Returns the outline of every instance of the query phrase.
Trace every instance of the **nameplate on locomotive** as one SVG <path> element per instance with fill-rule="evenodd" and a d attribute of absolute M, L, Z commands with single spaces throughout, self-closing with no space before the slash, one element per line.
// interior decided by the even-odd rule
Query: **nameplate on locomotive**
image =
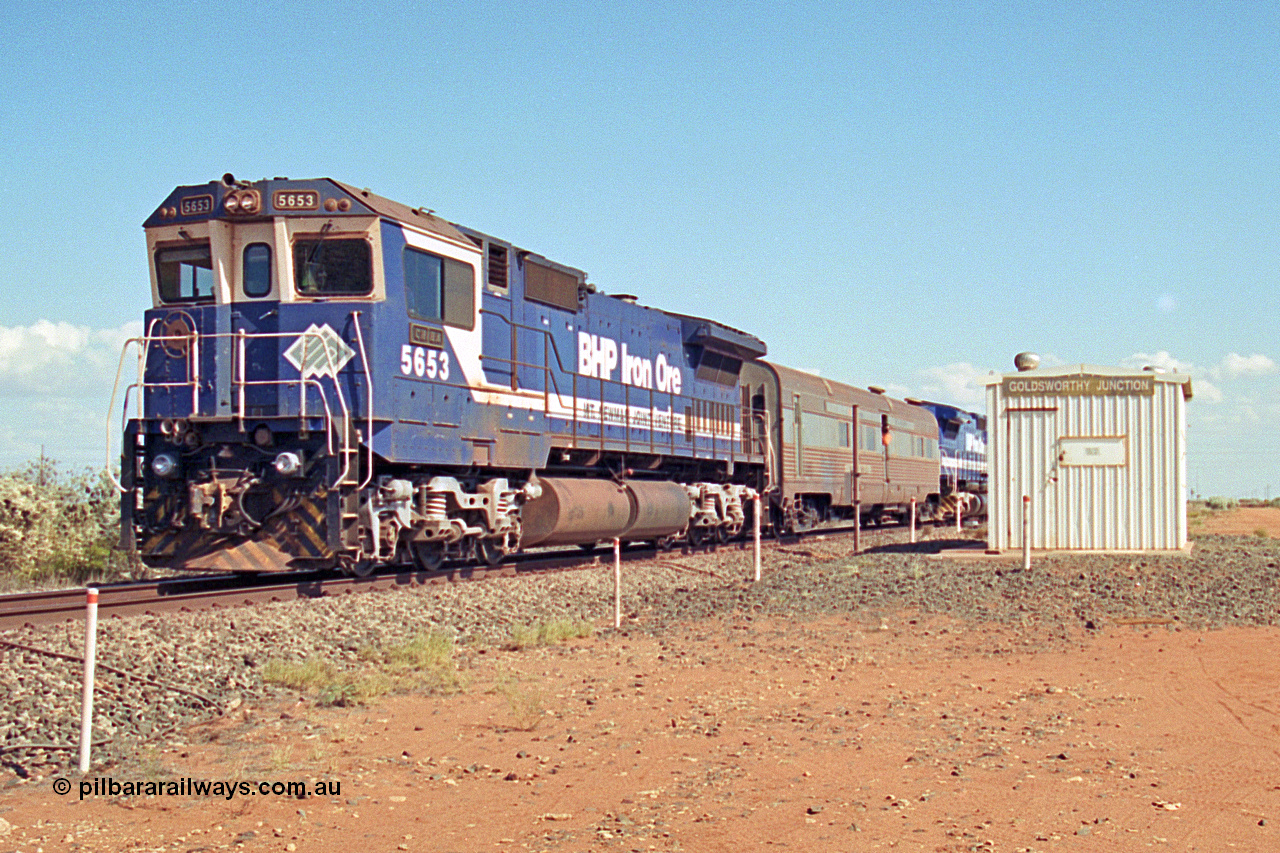
<path fill-rule="evenodd" d="M 272 195 L 272 206 L 277 210 L 287 211 L 304 210 L 319 210 L 319 193 L 314 191 L 278 190 Z"/>
<path fill-rule="evenodd" d="M 207 194 L 188 197 L 181 199 L 179 205 L 180 215 L 185 216 L 205 215 L 211 213 L 213 209 L 213 197 Z"/>
<path fill-rule="evenodd" d="M 424 326 L 410 323 L 410 340 L 412 344 L 435 349 L 444 349 L 444 337 L 442 329 Z"/>

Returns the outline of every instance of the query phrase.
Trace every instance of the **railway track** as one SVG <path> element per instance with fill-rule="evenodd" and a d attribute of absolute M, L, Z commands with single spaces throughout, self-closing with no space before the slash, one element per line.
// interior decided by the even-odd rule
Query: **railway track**
<path fill-rule="evenodd" d="M 402 588 L 427 584 L 580 569 L 598 566 L 611 552 L 604 550 L 594 554 L 568 553 L 521 555 L 494 566 L 447 566 L 433 573 L 397 567 L 362 578 L 314 572 L 271 573 L 254 576 L 223 575 L 104 584 L 98 585 L 100 618 L 190 611 Z M 85 617 L 86 588 L 71 588 L 0 596 L 0 631 Z M 653 557 L 654 549 L 629 549 L 622 552 L 624 561 Z"/>
<path fill-rule="evenodd" d="M 191 611 L 375 591 L 439 583 L 546 572 L 588 569 L 612 558 L 610 549 L 602 548 L 588 555 L 575 550 L 516 555 L 493 567 L 480 565 L 448 566 L 433 572 L 395 567 L 361 578 L 314 572 L 269 573 L 255 576 L 221 575 L 99 584 L 99 618 Z M 0 596 L 0 631 L 84 618 L 86 603 L 86 588 L 71 588 Z M 813 536 L 852 536 L 853 526 L 819 528 L 763 542 L 794 543 Z M 750 539 L 685 548 L 682 553 L 707 553 L 719 548 L 745 550 L 751 547 Z M 652 559 L 663 554 L 653 548 L 630 547 L 622 550 L 623 561 Z M 898 527 L 862 528 L 863 538 Z"/>

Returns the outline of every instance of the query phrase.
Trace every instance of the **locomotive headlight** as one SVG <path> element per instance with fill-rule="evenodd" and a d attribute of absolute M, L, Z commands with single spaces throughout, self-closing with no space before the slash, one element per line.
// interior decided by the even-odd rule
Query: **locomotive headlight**
<path fill-rule="evenodd" d="M 283 476 L 289 477 L 296 476 L 301 473 L 302 467 L 302 463 L 300 457 L 295 453 L 286 451 L 279 454 L 274 461 L 273 465 L 278 473 Z"/>
<path fill-rule="evenodd" d="M 237 194 L 233 193 L 229 193 L 224 197 L 223 204 L 224 210 L 230 214 L 238 213 L 240 209 L 240 200 Z"/>
<path fill-rule="evenodd" d="M 172 478 L 177 474 L 178 468 L 178 460 L 172 453 L 160 453 L 153 458 L 151 465 L 153 471 L 158 477 L 166 479 Z"/>
<path fill-rule="evenodd" d="M 252 214 L 257 212 L 260 206 L 260 199 L 256 192 L 252 191 L 241 192 L 239 200 L 240 212 L 246 214 Z"/>

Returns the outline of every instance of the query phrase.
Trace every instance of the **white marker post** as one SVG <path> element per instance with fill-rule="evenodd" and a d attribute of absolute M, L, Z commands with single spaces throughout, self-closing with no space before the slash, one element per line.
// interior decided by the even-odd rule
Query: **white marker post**
<path fill-rule="evenodd" d="M 855 500 L 854 505 L 854 519 L 855 523 L 854 536 L 854 553 L 857 554 L 861 552 L 861 506 L 860 501 Z"/>
<path fill-rule="evenodd" d="M 760 514 L 762 501 L 760 495 L 756 494 L 753 498 L 753 557 L 754 581 L 758 583 L 762 577 L 760 532 L 761 528 Z"/>
<path fill-rule="evenodd" d="M 1029 570 L 1031 566 L 1029 528 L 1031 498 L 1025 494 L 1022 499 L 1022 529 L 1023 571 Z"/>
<path fill-rule="evenodd" d="M 962 533 L 962 517 L 966 502 L 965 496 L 962 493 L 956 492 L 955 516 L 956 532 L 958 534 Z"/>
<path fill-rule="evenodd" d="M 910 500 L 910 519 L 909 523 L 910 529 L 910 543 L 914 545 L 917 541 L 916 524 L 916 509 L 917 499 L 913 496 Z"/>
<path fill-rule="evenodd" d="M 79 763 L 79 771 L 86 774 L 90 767 L 90 759 L 92 728 L 94 679 L 96 660 L 96 637 L 98 602 L 98 590 L 90 586 L 87 591 L 82 711 L 81 737 Z"/>
<path fill-rule="evenodd" d="M 620 549 L 620 539 L 614 537 L 613 542 L 614 570 L 614 629 L 620 628 L 621 620 L 621 572 Z"/>

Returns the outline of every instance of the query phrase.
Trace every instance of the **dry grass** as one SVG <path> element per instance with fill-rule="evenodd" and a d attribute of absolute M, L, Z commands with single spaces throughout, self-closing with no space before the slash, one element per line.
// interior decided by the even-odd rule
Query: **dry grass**
<path fill-rule="evenodd" d="M 550 645 L 572 639 L 590 637 L 594 632 L 594 625 L 588 620 L 577 620 L 563 619 L 539 623 L 532 625 L 514 625 L 511 631 L 511 637 L 507 647 L 514 650 L 519 650 L 531 647 Z"/>
<path fill-rule="evenodd" d="M 422 689 L 431 692 L 457 692 L 464 688 L 464 684 L 453 657 L 454 643 L 446 634 L 419 634 L 405 643 L 388 646 L 372 645 L 361 648 L 358 656 L 366 663 L 364 668 L 354 671 L 341 669 L 331 662 L 318 658 L 312 658 L 302 663 L 292 663 L 274 659 L 265 663 L 262 674 L 264 682 L 315 695 L 317 704 L 344 706 L 363 704 L 388 693 Z"/>
<path fill-rule="evenodd" d="M 519 676 L 513 673 L 501 673 L 495 684 L 494 691 L 505 699 L 513 721 L 513 728 L 522 731 L 533 731 L 539 724 L 545 715 L 544 708 L 545 692 L 540 685 L 529 683 L 522 683 Z"/>

